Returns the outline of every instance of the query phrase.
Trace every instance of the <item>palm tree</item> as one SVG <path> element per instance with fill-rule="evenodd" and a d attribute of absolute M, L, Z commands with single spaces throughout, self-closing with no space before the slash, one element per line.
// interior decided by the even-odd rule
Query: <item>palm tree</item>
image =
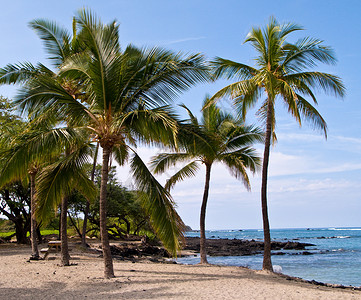
<path fill-rule="evenodd" d="M 86 45 L 86 51 L 66 58 L 56 79 L 39 74 L 30 80 L 19 95 L 19 107 L 27 112 L 36 109 L 40 115 L 50 109 L 56 110 L 58 114 L 69 126 L 82 128 L 88 131 L 88 135 L 92 141 L 100 143 L 103 153 L 100 194 L 100 220 L 102 247 L 105 266 L 105 277 L 115 277 L 106 227 L 106 193 L 110 156 L 114 155 L 115 159 L 122 165 L 130 158 L 135 182 L 142 191 L 141 196 L 150 215 L 157 234 L 167 248 L 174 254 L 180 246 L 179 239 L 182 235 L 183 223 L 174 208 L 174 204 L 168 192 L 157 182 L 133 148 L 140 142 L 147 144 L 168 143 L 175 139 L 177 128 L 173 113 L 166 107 L 161 106 L 192 85 L 209 78 L 208 68 L 200 54 L 186 56 L 157 48 L 149 49 L 138 49 L 129 45 L 125 50 L 121 50 L 118 40 L 118 28 L 115 21 L 105 26 L 88 11 L 82 10 L 76 17 L 77 26 L 80 28 L 79 41 L 81 45 Z M 73 94 L 71 89 L 65 87 L 58 79 L 74 83 L 82 93 Z"/>
<path fill-rule="evenodd" d="M 186 177 L 194 176 L 199 167 L 199 163 L 204 164 L 206 171 L 205 183 L 200 215 L 200 246 L 201 264 L 207 264 L 205 225 L 206 208 L 208 199 L 210 181 L 211 169 L 215 162 L 220 162 L 226 165 L 233 176 L 243 181 L 246 188 L 250 190 L 250 184 L 246 169 L 249 168 L 253 173 L 260 164 L 260 160 L 251 146 L 254 142 L 263 140 L 263 134 L 256 128 L 250 126 L 246 126 L 237 120 L 230 114 L 223 112 L 213 104 L 208 105 L 209 98 L 205 98 L 204 107 L 202 114 L 202 119 L 200 124 L 195 116 L 191 113 L 189 109 L 183 106 L 188 112 L 190 119 L 180 130 L 179 137 L 179 146 L 184 151 L 177 151 L 173 153 L 162 153 L 152 158 L 152 165 L 155 173 L 161 173 L 171 166 L 175 166 L 177 163 L 191 161 L 168 180 L 166 186 L 169 189 L 175 185 L 177 181 L 182 180 Z"/>
<path fill-rule="evenodd" d="M 94 186 L 85 174 L 84 165 L 89 155 L 89 146 L 84 143 L 84 139 L 78 139 L 82 135 L 74 130 L 68 130 L 64 128 L 56 128 L 48 114 L 46 122 L 36 119 L 28 123 L 25 129 L 12 136 L 12 140 L 5 146 L 0 153 L 0 163 L 1 167 L 0 176 L 0 186 L 16 180 L 21 180 L 28 175 L 30 180 L 31 194 L 31 236 L 32 254 L 31 259 L 39 259 L 39 254 L 37 245 L 36 230 L 37 225 L 36 218 L 44 221 L 48 219 L 50 215 L 50 211 L 66 198 L 75 187 L 88 199 L 92 199 L 96 191 Z M 69 265 L 69 257 L 67 244 L 64 246 L 62 240 L 62 265 Z M 69 154 L 62 158 L 64 149 L 68 149 L 72 147 L 73 151 L 71 155 Z M 62 231 L 66 231 L 66 226 L 62 225 Z M 66 223 L 66 213 L 61 215 L 65 217 L 65 225 Z M 6 139 L 6 135 L 1 138 Z M 52 205 L 51 209 L 48 208 Z"/>
<path fill-rule="evenodd" d="M 22 141 L 20 141 L 16 138 L 14 138 L 14 134 L 19 135 L 22 128 L 17 128 L 13 128 L 6 134 L 2 134 L 0 142 L 2 146 L 0 156 L 0 164 L 1 168 L 0 177 L 0 186 L 2 187 L 5 185 L 18 180 L 23 180 L 27 177 L 30 181 L 30 237 L 32 252 L 30 259 L 37 260 L 40 258 L 39 254 L 37 236 L 37 224 L 35 216 L 35 207 L 36 203 L 35 199 L 35 180 L 39 170 L 45 162 L 41 160 L 33 155 L 24 153 L 24 149 L 22 147 Z M 12 157 L 16 153 L 21 153 L 21 161 L 17 160 L 13 163 Z M 10 137 L 10 132 L 11 134 L 11 140 Z"/>
<path fill-rule="evenodd" d="M 50 59 L 55 68 L 58 69 L 67 57 L 68 57 L 84 50 L 77 40 L 75 21 L 73 21 L 73 37 L 64 29 L 58 26 L 56 23 L 41 19 L 37 19 L 29 23 L 29 25 L 38 35 L 43 42 Z M 52 71 L 52 70 L 41 64 L 34 66 L 26 62 L 25 64 L 15 65 L 10 64 L 0 70 L 0 83 L 6 83 L 17 84 L 26 83 L 31 80 L 40 75 L 44 76 L 53 77 L 56 81 L 57 74 Z M 61 257 L 62 265 L 67 266 L 70 264 L 69 259 L 67 235 L 67 197 L 64 196 L 64 198 L 61 202 L 61 227 L 60 231 L 61 243 Z M 74 96 L 80 91 L 73 82 L 61 80 L 60 84 Z M 37 170 L 37 168 L 32 168 L 30 175 L 35 178 Z M 69 149 L 65 151 L 70 151 Z"/>
<path fill-rule="evenodd" d="M 300 39 L 294 44 L 288 43 L 286 39 L 290 33 L 303 29 L 299 26 L 291 23 L 285 24 L 280 24 L 273 17 L 264 29 L 258 28 L 252 28 L 244 43 L 250 43 L 258 55 L 255 60 L 257 66 L 253 67 L 247 65 L 218 57 L 213 62 L 214 69 L 216 78 L 222 77 L 230 79 L 234 78 L 239 80 L 218 91 L 211 99 L 215 100 L 224 97 L 231 97 L 240 115 L 245 118 L 248 109 L 254 107 L 259 99 L 263 98 L 257 114 L 265 124 L 266 131 L 263 161 L 261 195 L 264 238 L 264 252 L 263 269 L 272 271 L 271 254 L 271 244 L 267 205 L 267 182 L 270 148 L 271 142 L 276 140 L 275 129 L 275 103 L 277 99 L 282 100 L 289 112 L 301 126 L 301 120 L 309 121 L 314 127 L 323 131 L 326 137 L 327 131 L 326 122 L 315 108 L 306 98 L 310 98 L 317 105 L 317 101 L 313 90 L 319 89 L 337 96 L 344 96 L 345 88 L 340 78 L 331 74 L 314 71 L 307 71 L 307 69 L 316 67 L 318 63 L 334 64 L 336 60 L 331 48 L 323 45 L 321 40 L 308 37 Z"/>
<path fill-rule="evenodd" d="M 60 231 L 61 239 L 61 264 L 64 266 L 70 266 L 70 257 L 68 248 L 67 229 L 67 221 L 68 199 L 74 190 L 78 190 L 87 200 L 95 199 L 96 189 L 92 181 L 88 178 L 86 170 L 86 164 L 92 155 L 91 146 L 86 142 L 87 136 L 83 134 L 83 139 L 78 139 L 81 135 L 78 131 L 75 137 L 79 140 L 72 139 L 68 145 L 63 146 L 62 150 L 65 149 L 57 158 L 55 162 L 47 166 L 40 172 L 38 180 L 37 196 L 38 200 L 37 214 L 39 219 L 47 221 L 49 218 L 49 213 L 58 207 L 59 203 L 61 204 L 61 214 L 60 219 L 61 227 Z M 61 141 L 58 141 L 57 147 Z"/>

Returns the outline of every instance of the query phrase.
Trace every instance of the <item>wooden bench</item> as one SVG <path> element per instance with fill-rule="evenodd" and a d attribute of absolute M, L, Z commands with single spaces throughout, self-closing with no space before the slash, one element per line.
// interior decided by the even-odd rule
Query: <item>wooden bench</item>
<path fill-rule="evenodd" d="M 43 248 L 39 251 L 44 255 L 43 259 L 46 259 L 49 254 L 52 250 L 56 250 L 54 251 L 56 252 L 60 251 L 61 247 L 61 241 L 49 241 L 48 244 L 48 248 Z"/>
<path fill-rule="evenodd" d="M 56 251 L 60 251 L 61 247 L 61 241 L 49 241 L 48 244 L 49 249 L 55 249 Z"/>

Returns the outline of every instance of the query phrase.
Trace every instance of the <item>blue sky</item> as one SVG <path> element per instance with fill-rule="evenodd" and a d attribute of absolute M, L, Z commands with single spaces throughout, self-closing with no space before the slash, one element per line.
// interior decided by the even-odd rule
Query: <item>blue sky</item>
<path fill-rule="evenodd" d="M 361 89 L 359 71 L 361 67 L 361 21 L 359 17 L 361 2 L 357 1 L 310 0 L 298 1 L 213 1 L 208 0 L 178 1 L 27 1 L 12 0 L 3 5 L 0 14 L 1 37 L 0 66 L 25 61 L 47 63 L 42 45 L 36 35 L 27 27 L 27 23 L 36 18 L 44 18 L 56 21 L 66 27 L 71 28 L 72 15 L 83 6 L 92 9 L 105 23 L 114 19 L 119 20 L 121 42 L 124 46 L 130 43 L 140 46 L 160 46 L 177 51 L 204 53 L 209 59 L 218 56 L 253 65 L 254 49 L 242 42 L 252 26 L 264 26 L 272 15 L 280 22 L 293 22 L 302 25 L 306 29 L 290 37 L 292 42 L 306 35 L 321 39 L 334 48 L 338 62 L 335 66 L 319 65 L 318 70 L 335 74 L 342 78 L 347 88 L 347 96 L 341 100 L 321 93 L 316 95 L 319 101 L 318 109 L 328 123 L 328 137 L 327 142 L 320 133 L 311 129 L 306 123 L 301 129 L 287 113 L 281 103 L 277 107 L 277 126 L 278 142 L 272 150 L 268 193 L 271 228 L 297 227 L 361 226 L 361 159 L 361 121 Z M 260 195 L 260 175 L 252 176 L 252 192 L 247 192 L 241 184 L 230 176 L 220 164 L 213 169 L 206 225 L 208 229 L 261 228 Z M 179 212 L 185 222 L 194 228 L 199 228 L 199 213 L 204 181 L 204 170 L 200 170 L 198 176 L 180 183 L 173 191 L 174 198 L 178 205 Z M 221 81 L 214 84 L 206 84 L 198 86 L 180 96 L 176 103 L 185 103 L 195 114 L 199 112 L 203 98 L 207 93 L 212 94 L 224 86 L 227 82 Z M 119 168 L 119 180 L 126 184 L 131 182 L 126 168 Z M 11 98 L 17 91 L 12 87 L 0 87 L 0 94 Z M 146 160 L 158 150 L 140 147 L 140 152 Z M 248 123 L 256 122 L 254 115 L 250 111 Z M 227 101 L 219 103 L 227 109 Z M 262 153 L 262 145 L 257 145 L 257 149 Z M 167 176 L 162 176 L 159 180 L 164 181 Z"/>

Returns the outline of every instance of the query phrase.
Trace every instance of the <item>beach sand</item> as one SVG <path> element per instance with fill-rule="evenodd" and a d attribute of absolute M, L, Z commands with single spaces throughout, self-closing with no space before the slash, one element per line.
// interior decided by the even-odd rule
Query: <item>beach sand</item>
<path fill-rule="evenodd" d="M 72 266 L 66 267 L 59 267 L 60 259 L 59 254 L 51 253 L 48 260 L 34 261 L 27 262 L 31 252 L 29 246 L 13 245 L 0 245 L 0 299 L 145 299 L 210 299 L 214 300 L 223 299 L 297 299 L 361 299 L 361 291 L 346 290 L 321 286 L 290 280 L 280 276 L 238 267 L 214 266 L 197 266 L 144 262 L 130 262 L 114 260 L 114 269 L 116 277 L 112 279 L 103 279 L 103 260 L 96 254 L 87 254 L 75 249 L 71 250 Z"/>

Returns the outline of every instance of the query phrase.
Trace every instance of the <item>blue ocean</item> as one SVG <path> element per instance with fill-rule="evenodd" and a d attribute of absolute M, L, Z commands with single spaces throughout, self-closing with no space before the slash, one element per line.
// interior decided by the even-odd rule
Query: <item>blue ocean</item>
<path fill-rule="evenodd" d="M 328 283 L 357 286 L 361 286 L 361 228 L 305 228 L 303 229 L 275 229 L 271 230 L 271 239 L 277 241 L 283 241 L 288 240 L 314 244 L 315 246 L 305 248 L 313 255 L 300 255 L 300 250 L 280 250 L 286 255 L 272 255 L 272 261 L 273 265 L 281 266 L 283 274 L 299 277 L 309 280 L 314 280 Z M 221 265 L 238 266 L 243 266 L 255 269 L 262 269 L 262 255 L 254 255 L 252 256 L 230 256 L 208 257 L 209 263 Z M 263 240 L 263 230 L 221 230 L 217 231 L 206 231 L 207 238 L 248 239 Z M 186 257 L 177 259 L 179 263 L 188 264 L 195 264 L 199 263 L 199 257 Z M 191 232 L 187 232 L 185 236 L 194 237 L 199 237 L 199 232 L 195 231 Z"/>

